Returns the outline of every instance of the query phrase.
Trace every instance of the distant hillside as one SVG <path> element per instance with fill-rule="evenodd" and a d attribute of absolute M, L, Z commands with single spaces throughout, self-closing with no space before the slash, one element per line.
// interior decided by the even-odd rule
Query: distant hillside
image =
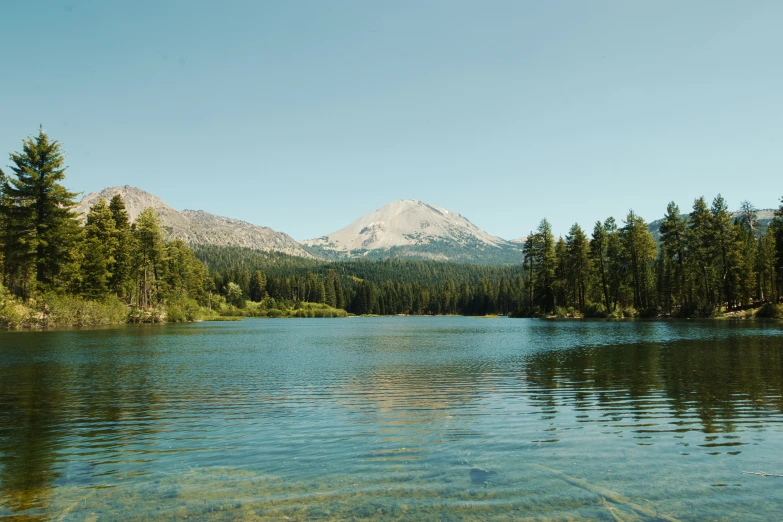
<path fill-rule="evenodd" d="M 521 245 L 491 235 L 476 226 L 463 216 L 445 209 L 416 200 L 400 200 L 388 204 L 375 211 L 365 215 L 339 231 L 301 243 L 314 255 L 332 260 L 357 258 L 372 259 L 400 258 L 448 261 L 479 264 L 513 264 L 521 262 Z"/>
<path fill-rule="evenodd" d="M 90 207 L 102 199 L 109 201 L 114 195 L 119 194 L 123 196 L 130 219 L 134 220 L 146 207 L 152 207 L 158 211 L 168 239 L 180 239 L 191 245 L 209 245 L 243 247 L 262 251 L 279 252 L 291 255 L 309 258 L 314 257 L 302 248 L 295 240 L 286 234 L 274 231 L 270 228 L 258 226 L 239 220 L 215 215 L 199 210 L 191 210 L 177 211 L 156 196 L 140 189 L 126 185 L 122 187 L 110 187 L 83 197 L 76 210 L 80 215 L 86 215 Z"/>
<path fill-rule="evenodd" d="M 774 219 L 774 210 L 770 209 L 765 209 L 757 211 L 757 217 L 759 225 L 759 229 L 756 232 L 760 234 L 763 233 Z M 656 241 L 660 241 L 660 229 L 661 225 L 664 221 L 664 219 L 659 219 L 649 223 L 649 228 Z M 737 218 L 739 216 L 739 212 L 733 212 L 732 214 L 733 218 Z M 689 216 L 688 214 L 682 214 L 682 217 L 687 220 Z"/>

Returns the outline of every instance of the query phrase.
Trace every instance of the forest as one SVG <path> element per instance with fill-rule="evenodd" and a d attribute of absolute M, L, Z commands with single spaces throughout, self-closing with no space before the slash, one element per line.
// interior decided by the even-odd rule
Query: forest
<path fill-rule="evenodd" d="M 131 224 L 121 196 L 95 204 L 84 219 L 73 212 L 77 195 L 65 188 L 64 154 L 59 142 L 51 140 L 41 128 L 37 136 L 24 139 L 22 151 L 10 154 L 10 173 L 0 173 L 0 326 L 51 326 L 194 320 L 223 316 L 306 317 L 413 314 L 506 315 L 520 317 L 710 317 L 728 313 L 780 317 L 783 286 L 783 199 L 770 226 L 761 227 L 752 204 L 743 202 L 739 213 L 732 213 L 721 194 L 709 202 L 699 196 L 687 215 L 673 202 L 667 206 L 657 242 L 647 222 L 632 209 L 620 223 L 611 217 L 595 224 L 590 235 L 576 223 L 565 237 L 555 237 L 546 218 L 528 236 L 520 263 L 504 266 L 487 266 L 419 260 L 341 261 L 316 260 L 232 247 L 188 245 L 179 240 L 167 241 L 155 210 L 146 208 Z"/>

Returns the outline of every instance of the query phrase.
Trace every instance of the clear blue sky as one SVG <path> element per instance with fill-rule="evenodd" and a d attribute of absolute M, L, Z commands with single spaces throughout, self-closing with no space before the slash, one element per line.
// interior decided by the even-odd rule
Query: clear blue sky
<path fill-rule="evenodd" d="M 509 239 L 525 235 L 546 215 L 559 235 L 577 221 L 590 230 L 596 218 L 623 217 L 631 206 L 648 221 L 659 218 L 672 198 L 685 210 L 696 196 L 722 193 L 734 208 L 745 198 L 762 208 L 776 206 L 783 193 L 783 1 L 765 1 L 409 1 L 286 1 L 208 2 L 187 1 L 85 2 L 0 2 L 0 166 L 40 124 L 65 145 L 69 167 L 67 185 L 87 193 L 107 186 L 130 184 L 155 193 L 177 209 L 196 208 L 265 225 L 303 240 L 331 232 L 394 199 L 418 199 L 459 212 L 489 232 Z"/>

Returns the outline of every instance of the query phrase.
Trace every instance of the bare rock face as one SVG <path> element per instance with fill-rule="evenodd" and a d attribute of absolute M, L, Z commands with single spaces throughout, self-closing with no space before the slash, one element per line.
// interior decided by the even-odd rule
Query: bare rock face
<path fill-rule="evenodd" d="M 371 258 L 401 257 L 477 263 L 500 264 L 520 262 L 519 245 L 491 235 L 476 226 L 463 216 L 445 209 L 416 200 L 400 200 L 388 204 L 375 211 L 365 215 L 341 230 L 322 237 L 301 242 L 311 251 L 323 257 L 340 258 L 360 257 Z"/>
<path fill-rule="evenodd" d="M 140 189 L 126 185 L 122 187 L 110 187 L 96 193 L 86 194 L 76 208 L 76 212 L 84 216 L 94 204 L 103 199 L 108 203 L 114 195 L 119 194 L 123 197 L 130 220 L 134 221 L 145 208 L 152 207 L 159 213 L 162 225 L 167 239 L 180 239 L 190 245 L 211 245 L 244 247 L 264 251 L 280 252 L 291 255 L 310 258 L 315 257 L 305 250 L 292 238 L 286 234 L 274 231 L 270 228 L 258 226 L 242 221 L 212 214 L 199 210 L 191 210 L 177 211 L 156 196 Z"/>

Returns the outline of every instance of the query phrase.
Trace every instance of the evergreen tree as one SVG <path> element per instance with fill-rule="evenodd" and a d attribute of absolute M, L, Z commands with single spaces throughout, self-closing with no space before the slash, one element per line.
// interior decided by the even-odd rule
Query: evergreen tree
<path fill-rule="evenodd" d="M 256 270 L 251 278 L 249 286 L 249 295 L 252 302 L 261 302 L 266 296 L 266 289 L 267 281 L 265 276 L 260 270 Z"/>
<path fill-rule="evenodd" d="M 538 292 L 538 299 L 544 311 L 550 313 L 554 311 L 555 300 L 555 290 L 554 286 L 555 280 L 555 272 L 557 264 L 555 249 L 555 242 L 550 223 L 544 218 L 540 223 L 537 231 L 534 246 L 538 269 L 538 279 L 536 285 Z"/>
<path fill-rule="evenodd" d="M 714 307 L 717 303 L 713 296 L 713 286 L 711 282 L 713 270 L 712 247 L 710 243 L 711 227 L 711 217 L 704 198 L 701 197 L 695 200 L 692 212 L 689 217 L 687 240 L 688 250 L 693 260 L 694 277 L 701 281 L 702 301 Z"/>
<path fill-rule="evenodd" d="M 768 301 L 776 298 L 777 277 L 776 270 L 777 253 L 776 250 L 775 229 L 774 224 L 758 239 L 756 255 L 757 289 L 756 296 L 761 301 Z"/>
<path fill-rule="evenodd" d="M 75 193 L 70 192 L 60 183 L 65 177 L 64 155 L 58 142 L 50 140 L 42 127 L 37 136 L 23 140 L 23 151 L 10 154 L 12 177 L 3 176 L 0 203 L 0 213 L 3 223 L 1 233 L 4 252 L 4 279 L 6 286 L 18 296 L 29 297 L 35 289 L 62 288 L 66 283 L 60 276 L 73 258 L 79 231 L 78 223 L 73 212 Z"/>
<path fill-rule="evenodd" d="M 739 218 L 739 222 L 753 233 L 754 236 L 758 233 L 758 211 L 752 203 L 746 200 L 745 200 L 740 203 Z"/>
<path fill-rule="evenodd" d="M 87 216 L 84 231 L 84 240 L 82 244 L 81 288 L 84 295 L 90 298 L 102 298 L 110 292 L 111 268 L 115 263 L 114 255 L 117 244 L 117 236 L 114 219 L 110 210 L 105 201 L 101 200 L 91 208 Z"/>
<path fill-rule="evenodd" d="M 728 310 L 735 306 L 735 290 L 732 280 L 737 267 L 732 264 L 732 260 L 736 257 L 734 238 L 731 227 L 732 220 L 726 201 L 719 193 L 713 201 L 710 211 L 710 229 L 709 238 L 713 253 L 713 262 L 716 268 L 715 272 L 718 278 L 717 287 L 721 289 L 720 296 L 714 304 L 720 306 L 723 302 L 727 303 Z"/>
<path fill-rule="evenodd" d="M 662 268 L 665 272 L 665 279 L 668 283 L 668 290 L 662 300 L 665 309 L 670 312 L 674 300 L 679 307 L 684 306 L 690 299 L 686 273 L 687 231 L 687 223 L 680 213 L 680 208 L 673 202 L 669 202 L 665 217 L 660 229 L 661 237 L 661 250 Z"/>
<path fill-rule="evenodd" d="M 129 295 L 132 278 L 132 253 L 135 249 L 134 244 L 134 237 L 131 233 L 130 224 L 124 201 L 121 195 L 117 194 L 110 200 L 109 207 L 115 225 L 116 245 L 113 257 L 113 262 L 110 266 L 111 275 L 109 285 L 112 291 L 121 299 Z"/>
<path fill-rule="evenodd" d="M 612 308 L 609 294 L 608 277 L 608 241 L 606 227 L 598 220 L 594 226 L 590 248 L 591 255 L 600 281 L 601 292 L 607 312 L 611 312 Z"/>
<path fill-rule="evenodd" d="M 620 236 L 620 232 L 613 217 L 608 217 L 604 224 L 607 246 L 607 276 L 612 305 L 609 311 L 614 311 L 622 299 L 625 285 L 627 279 L 627 273 L 625 269 L 625 254 Z"/>
<path fill-rule="evenodd" d="M 776 281 L 775 290 L 775 299 L 780 300 L 783 289 L 783 197 L 781 197 L 781 204 L 779 208 L 775 213 L 775 219 L 772 225 L 772 229 L 775 239 L 775 277 Z"/>
<path fill-rule="evenodd" d="M 153 208 L 147 208 L 138 216 L 133 226 L 133 232 L 137 248 L 134 254 L 133 264 L 137 282 L 137 296 L 136 303 L 141 308 L 147 308 L 154 305 L 158 294 L 158 288 L 159 272 L 164 254 L 164 246 L 158 214 Z"/>
<path fill-rule="evenodd" d="M 536 269 L 535 265 L 538 239 L 536 235 L 531 231 L 527 237 L 523 245 L 523 262 L 525 267 L 527 279 L 526 285 L 527 287 L 527 298 L 528 296 L 527 307 L 528 311 L 532 312 L 534 305 L 534 300 Z"/>
<path fill-rule="evenodd" d="M 646 222 L 631 209 L 626 219 L 626 223 L 621 232 L 621 236 L 626 256 L 627 264 L 632 281 L 633 293 L 633 304 L 635 308 L 641 309 L 650 307 L 652 303 L 650 290 L 651 268 L 657 252 L 657 247 Z"/>
<path fill-rule="evenodd" d="M 567 250 L 567 256 L 571 273 L 571 284 L 574 295 L 574 300 L 576 307 L 580 312 L 583 311 L 588 295 L 588 288 L 590 281 L 591 265 L 590 246 L 587 236 L 578 224 L 574 224 L 571 228 L 566 238 Z"/>

